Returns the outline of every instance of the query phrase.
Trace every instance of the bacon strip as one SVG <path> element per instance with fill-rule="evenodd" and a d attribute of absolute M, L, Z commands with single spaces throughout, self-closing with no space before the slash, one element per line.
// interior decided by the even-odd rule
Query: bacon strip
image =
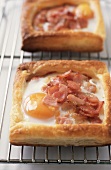
<path fill-rule="evenodd" d="M 91 95 L 87 97 L 88 101 L 92 103 L 97 103 L 97 105 L 99 101 L 97 97 L 93 95 Z"/>
<path fill-rule="evenodd" d="M 66 101 L 61 105 L 61 109 L 65 111 L 67 111 L 71 109 L 72 108 L 74 108 L 75 109 L 73 105 L 74 104 L 68 101 Z"/>
<path fill-rule="evenodd" d="M 97 123 L 101 123 L 101 121 L 99 118 L 99 113 L 100 113 L 104 103 L 103 101 L 99 101 L 99 99 L 94 95 L 89 93 L 85 93 L 81 91 L 81 86 L 83 82 L 84 81 L 88 82 L 89 78 L 89 77 L 86 76 L 79 73 L 77 73 L 71 72 L 69 69 L 69 71 L 65 73 L 53 78 L 43 89 L 47 94 L 43 100 L 44 104 L 46 104 L 50 106 L 58 107 L 61 106 L 61 109 L 65 111 L 69 114 L 73 115 L 73 113 L 77 114 L 78 115 L 74 118 L 75 120 L 79 117 L 81 122 L 82 122 L 81 118 L 86 118 L 86 122 L 89 120 L 91 122 L 95 121 Z M 64 121 L 67 125 L 67 122 L 70 122 L 69 118 L 67 121 L 66 116 L 58 119 L 61 119 L 57 121 L 60 123 L 58 124 L 64 124 Z"/>
<path fill-rule="evenodd" d="M 64 79 L 69 80 L 71 80 L 76 83 L 82 84 L 83 82 L 83 80 L 88 80 L 88 77 L 79 73 L 74 73 L 70 71 L 69 71 L 67 72 L 66 72 L 58 77 L 66 78 Z"/>
<path fill-rule="evenodd" d="M 68 87 L 72 90 L 76 91 L 80 91 L 80 84 L 73 81 L 68 80 L 67 83 L 68 83 Z"/>
<path fill-rule="evenodd" d="M 64 116 L 64 117 L 59 116 L 59 117 L 56 118 L 56 123 L 59 124 L 73 124 L 73 120 L 70 118 Z"/>
<path fill-rule="evenodd" d="M 96 112 L 100 113 L 101 110 L 103 106 L 104 102 L 105 101 L 100 101 L 97 109 L 96 108 Z"/>
<path fill-rule="evenodd" d="M 57 101 L 54 97 L 50 95 L 46 95 L 43 100 L 43 103 L 50 106 L 58 107 L 58 105 Z"/>
<path fill-rule="evenodd" d="M 80 105 L 78 106 L 83 105 L 86 103 L 84 101 L 77 97 L 71 94 L 70 93 L 67 97 L 67 99 L 75 105 Z"/>
<path fill-rule="evenodd" d="M 88 119 L 90 123 L 102 123 L 102 120 L 98 117 L 93 117 L 95 118 L 90 118 Z"/>
<path fill-rule="evenodd" d="M 51 95 L 54 93 L 58 92 L 59 90 L 59 85 L 54 85 L 56 86 L 52 86 L 48 88 L 48 94 Z"/>
<path fill-rule="evenodd" d="M 88 24 L 88 18 L 87 18 L 82 15 L 79 16 L 76 11 L 76 8 L 78 7 L 69 5 L 63 5 L 65 6 L 55 7 L 57 8 L 45 9 L 40 11 L 35 18 L 34 22 L 34 26 L 36 30 L 40 30 L 45 31 L 54 30 L 58 31 L 64 29 L 73 29 L 71 30 L 77 29 L 86 28 Z M 47 25 L 48 23 L 48 26 L 46 30 L 44 27 L 45 23 Z"/>
<path fill-rule="evenodd" d="M 91 82 L 87 82 L 87 84 L 85 84 L 84 88 L 88 91 L 92 93 L 96 93 L 97 88 L 96 87 L 95 85 L 90 83 Z"/>
<path fill-rule="evenodd" d="M 103 102 L 99 102 L 97 109 L 94 109 L 94 107 L 87 105 L 81 106 L 79 107 L 80 111 L 79 113 L 86 116 L 90 117 L 94 117 L 98 116 L 102 107 L 104 102 L 102 101 Z M 81 113 L 81 111 L 82 111 L 82 112 Z"/>
<path fill-rule="evenodd" d="M 74 116 L 75 121 L 77 124 L 81 124 L 88 123 L 88 119 L 87 116 L 81 114 L 75 113 L 73 113 L 73 118 Z"/>
<path fill-rule="evenodd" d="M 65 100 L 67 96 L 67 86 L 63 84 L 60 84 L 59 86 L 59 90 L 52 95 L 57 99 L 57 102 L 61 102 L 65 101 Z"/>

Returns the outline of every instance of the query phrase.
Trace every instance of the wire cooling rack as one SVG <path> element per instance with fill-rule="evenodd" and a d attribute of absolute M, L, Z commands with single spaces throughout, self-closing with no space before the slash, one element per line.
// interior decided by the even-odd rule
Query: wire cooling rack
<path fill-rule="evenodd" d="M 111 164 L 111 146 L 97 147 L 73 147 L 75 146 L 67 147 L 59 147 L 61 146 L 53 147 L 39 147 L 31 146 L 33 147 L 25 146 L 18 146 L 10 145 L 8 137 L 9 133 L 9 124 L 10 114 L 9 116 L 11 106 L 12 94 L 12 89 L 14 77 L 16 69 L 20 63 L 35 60 L 61 59 L 68 59 L 83 60 L 87 59 L 100 60 L 104 61 L 107 65 L 110 73 L 111 71 L 111 58 L 110 60 L 111 50 L 110 46 L 111 42 L 111 16 L 110 18 L 111 5 L 110 1 L 101 1 L 101 6 L 103 14 L 106 27 L 107 36 L 104 47 L 104 51 L 100 53 L 84 53 L 62 52 L 46 52 L 30 53 L 24 52 L 20 50 L 21 45 L 20 26 L 20 20 L 22 0 L 3 0 L 0 6 L 0 58 L 1 56 L 0 63 L 0 163 L 38 163 L 43 164 L 52 163 L 61 164 L 65 163 L 70 164 Z"/>

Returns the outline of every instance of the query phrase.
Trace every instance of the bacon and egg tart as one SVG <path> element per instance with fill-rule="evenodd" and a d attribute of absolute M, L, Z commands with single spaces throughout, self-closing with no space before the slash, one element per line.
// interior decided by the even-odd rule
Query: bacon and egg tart
<path fill-rule="evenodd" d="M 37 0 L 29 1 L 31 0 L 26 0 L 24 3 L 22 13 L 22 18 L 21 16 L 22 22 L 22 49 L 25 51 L 33 52 L 42 50 L 47 51 L 60 51 L 58 50 L 64 51 L 68 50 L 80 52 L 93 52 L 102 51 L 103 49 L 104 42 L 105 36 L 105 29 L 99 0 L 58 0 L 54 1 L 50 0 Z"/>
<path fill-rule="evenodd" d="M 11 112 L 10 133 L 10 143 L 17 145 L 40 145 L 44 146 L 48 145 L 52 146 L 57 145 L 61 145 L 68 146 L 66 145 L 85 146 L 105 145 L 111 143 L 111 132 L 110 128 L 111 124 L 111 95 L 110 90 L 111 92 L 110 76 L 107 69 L 105 63 L 98 61 L 93 61 L 84 60 L 86 61 L 64 60 L 50 60 L 48 61 L 41 61 L 26 63 L 22 64 L 18 67 L 14 82 L 13 93 L 13 100 Z"/>

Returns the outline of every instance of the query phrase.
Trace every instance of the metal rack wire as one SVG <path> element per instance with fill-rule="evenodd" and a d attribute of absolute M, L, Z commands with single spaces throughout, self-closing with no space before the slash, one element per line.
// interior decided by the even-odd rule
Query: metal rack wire
<path fill-rule="evenodd" d="M 107 33 L 107 39 L 106 39 L 104 51 L 100 53 L 88 53 L 56 52 L 49 52 L 27 53 L 20 50 L 21 42 L 20 37 L 20 19 L 22 0 L 17 1 L 11 0 L 5 0 L 0 7 L 0 58 L 1 56 L 0 63 L 0 90 L 1 88 L 0 97 L 0 155 L 0 163 L 37 163 L 46 164 L 50 163 L 67 164 L 111 164 L 111 146 L 97 147 L 73 147 L 75 146 L 67 147 L 39 147 L 31 146 L 33 147 L 23 146 L 14 146 L 10 144 L 8 140 L 9 122 L 9 114 L 11 106 L 11 98 L 13 81 L 15 73 L 17 67 L 20 63 L 34 60 L 63 59 L 68 59 L 83 60 L 87 59 L 100 60 L 105 61 L 111 73 L 111 61 L 110 57 L 111 51 L 110 47 L 111 41 L 109 37 L 111 37 L 111 31 L 110 33 L 111 23 L 111 19 L 109 13 L 110 13 L 111 5 L 110 3 L 105 3 L 105 1 L 101 1 L 101 5 L 105 22 Z"/>

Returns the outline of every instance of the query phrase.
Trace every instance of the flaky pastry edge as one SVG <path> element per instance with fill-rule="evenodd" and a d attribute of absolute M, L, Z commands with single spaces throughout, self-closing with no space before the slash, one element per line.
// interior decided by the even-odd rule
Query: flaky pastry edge
<path fill-rule="evenodd" d="M 98 61 L 91 61 L 85 60 L 87 61 L 64 60 L 51 60 L 47 61 L 43 61 L 31 62 L 22 64 L 18 67 L 14 81 L 13 90 L 13 94 L 12 107 L 10 117 L 10 143 L 16 145 L 38 145 L 47 146 L 47 145 L 51 146 L 60 145 L 67 146 L 71 145 L 80 146 L 93 146 L 111 144 L 111 97 L 110 90 L 111 92 L 110 76 L 107 69 L 106 65 L 102 62 Z M 42 125 L 38 125 L 35 123 L 29 122 L 25 120 L 24 115 L 21 108 L 23 94 L 25 89 L 26 84 L 32 77 L 37 76 L 42 76 L 52 72 L 61 73 L 68 71 L 69 70 L 76 71 L 85 74 L 94 78 L 99 78 L 103 86 L 105 95 L 105 104 L 104 109 L 105 111 L 104 116 L 104 120 L 102 124 L 77 124 L 73 125 L 69 124 L 64 124 L 60 125 L 57 124 L 53 126 Z"/>

